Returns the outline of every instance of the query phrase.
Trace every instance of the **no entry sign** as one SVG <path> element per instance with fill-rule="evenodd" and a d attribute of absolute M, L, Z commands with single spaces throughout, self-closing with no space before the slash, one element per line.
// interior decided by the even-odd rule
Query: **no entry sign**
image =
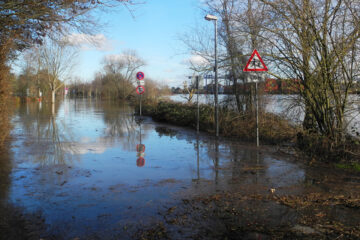
<path fill-rule="evenodd" d="M 137 94 L 141 95 L 145 93 L 145 87 L 143 86 L 138 86 L 136 89 Z"/>
<path fill-rule="evenodd" d="M 138 80 L 143 80 L 145 76 L 143 72 L 137 72 L 136 76 Z"/>

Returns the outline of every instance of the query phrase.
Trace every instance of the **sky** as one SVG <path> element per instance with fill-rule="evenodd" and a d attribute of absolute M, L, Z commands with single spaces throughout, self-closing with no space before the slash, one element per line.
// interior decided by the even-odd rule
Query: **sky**
<path fill-rule="evenodd" d="M 102 23 L 106 23 L 106 27 L 91 37 L 100 44 L 95 47 L 88 44 L 81 44 L 79 56 L 76 66 L 74 69 L 74 75 L 85 81 L 92 81 L 96 72 L 101 71 L 102 67 L 101 63 L 105 56 L 121 54 L 122 51 L 129 49 L 135 50 L 142 59 L 148 64 L 141 69 L 145 74 L 145 82 L 147 77 L 152 79 L 162 84 L 166 84 L 172 87 L 180 86 L 192 73 L 189 69 L 189 64 L 186 63 L 192 56 L 180 39 L 183 34 L 188 33 L 196 26 L 211 24 L 204 19 L 204 13 L 201 9 L 201 0 L 147 0 L 145 4 L 136 7 L 133 15 L 127 10 L 123 8 L 118 11 L 98 14 L 96 15 Z M 73 42 L 84 43 L 85 34 L 74 34 L 69 37 Z"/>

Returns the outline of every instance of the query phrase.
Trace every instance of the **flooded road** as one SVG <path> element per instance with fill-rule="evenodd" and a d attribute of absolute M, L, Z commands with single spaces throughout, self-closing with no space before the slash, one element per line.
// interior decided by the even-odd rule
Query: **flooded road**
<path fill-rule="evenodd" d="M 315 168 L 308 169 L 292 155 L 282 153 L 277 147 L 264 146 L 259 149 L 250 144 L 228 139 L 217 139 L 205 134 L 198 135 L 192 130 L 153 122 L 149 117 L 141 121 L 135 117 L 133 109 L 126 104 L 86 100 L 66 100 L 53 107 L 49 104 L 41 103 L 30 103 L 19 106 L 12 121 L 14 126 L 12 133 L 13 138 L 9 153 L 0 156 L 0 164 L 2 164 L 0 196 L 2 200 L 22 208 L 26 212 L 40 212 L 45 222 L 48 233 L 66 239 L 100 233 L 111 235 L 115 233 L 123 239 L 128 231 L 127 226 L 138 226 L 147 225 L 157 221 L 163 217 L 161 213 L 173 206 L 182 203 L 184 199 L 226 191 L 268 195 L 270 189 L 275 189 L 278 196 L 290 194 L 299 195 L 315 192 L 333 192 L 340 195 L 346 191 L 359 194 L 359 175 L 338 174 L 327 170 L 320 171 Z"/>

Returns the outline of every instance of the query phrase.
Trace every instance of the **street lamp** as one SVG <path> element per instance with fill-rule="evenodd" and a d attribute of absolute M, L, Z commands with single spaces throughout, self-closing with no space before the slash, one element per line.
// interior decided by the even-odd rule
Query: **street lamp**
<path fill-rule="evenodd" d="M 217 21 L 219 19 L 215 16 L 208 14 L 204 18 L 208 21 L 214 21 L 215 25 L 215 64 L 214 68 L 215 76 L 215 114 L 216 135 L 217 138 L 219 135 L 219 123 L 218 119 L 219 115 L 218 106 L 218 86 L 217 65 Z"/>

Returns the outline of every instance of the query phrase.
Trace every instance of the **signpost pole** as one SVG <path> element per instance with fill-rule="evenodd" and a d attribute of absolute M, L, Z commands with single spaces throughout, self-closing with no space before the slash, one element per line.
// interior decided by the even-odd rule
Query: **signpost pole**
<path fill-rule="evenodd" d="M 143 85 L 145 85 L 143 80 L 145 76 L 146 75 L 142 72 L 137 72 L 136 77 L 138 80 L 138 87 L 137 85 L 136 91 L 140 96 L 140 103 L 139 114 L 141 118 L 142 115 L 142 95 L 145 91 L 145 89 Z"/>
<path fill-rule="evenodd" d="M 260 55 L 259 54 L 256 49 L 255 49 L 252 54 L 247 63 L 243 71 L 246 72 L 264 72 L 268 71 L 268 69 L 265 64 Z M 259 147 L 259 102 L 258 97 L 259 99 L 258 92 L 258 81 L 260 81 L 261 75 L 256 75 L 255 78 L 255 88 L 256 108 L 256 137 L 257 147 Z"/>
<path fill-rule="evenodd" d="M 197 133 L 199 133 L 199 76 L 196 76 L 196 80 L 197 94 Z"/>
<path fill-rule="evenodd" d="M 140 112 L 140 118 L 142 115 L 142 95 L 140 95 L 140 109 L 139 114 Z"/>
<path fill-rule="evenodd" d="M 256 80 L 255 84 L 256 100 L 256 126 L 257 142 L 257 147 L 259 147 L 259 110 L 258 95 L 258 84 Z"/>

